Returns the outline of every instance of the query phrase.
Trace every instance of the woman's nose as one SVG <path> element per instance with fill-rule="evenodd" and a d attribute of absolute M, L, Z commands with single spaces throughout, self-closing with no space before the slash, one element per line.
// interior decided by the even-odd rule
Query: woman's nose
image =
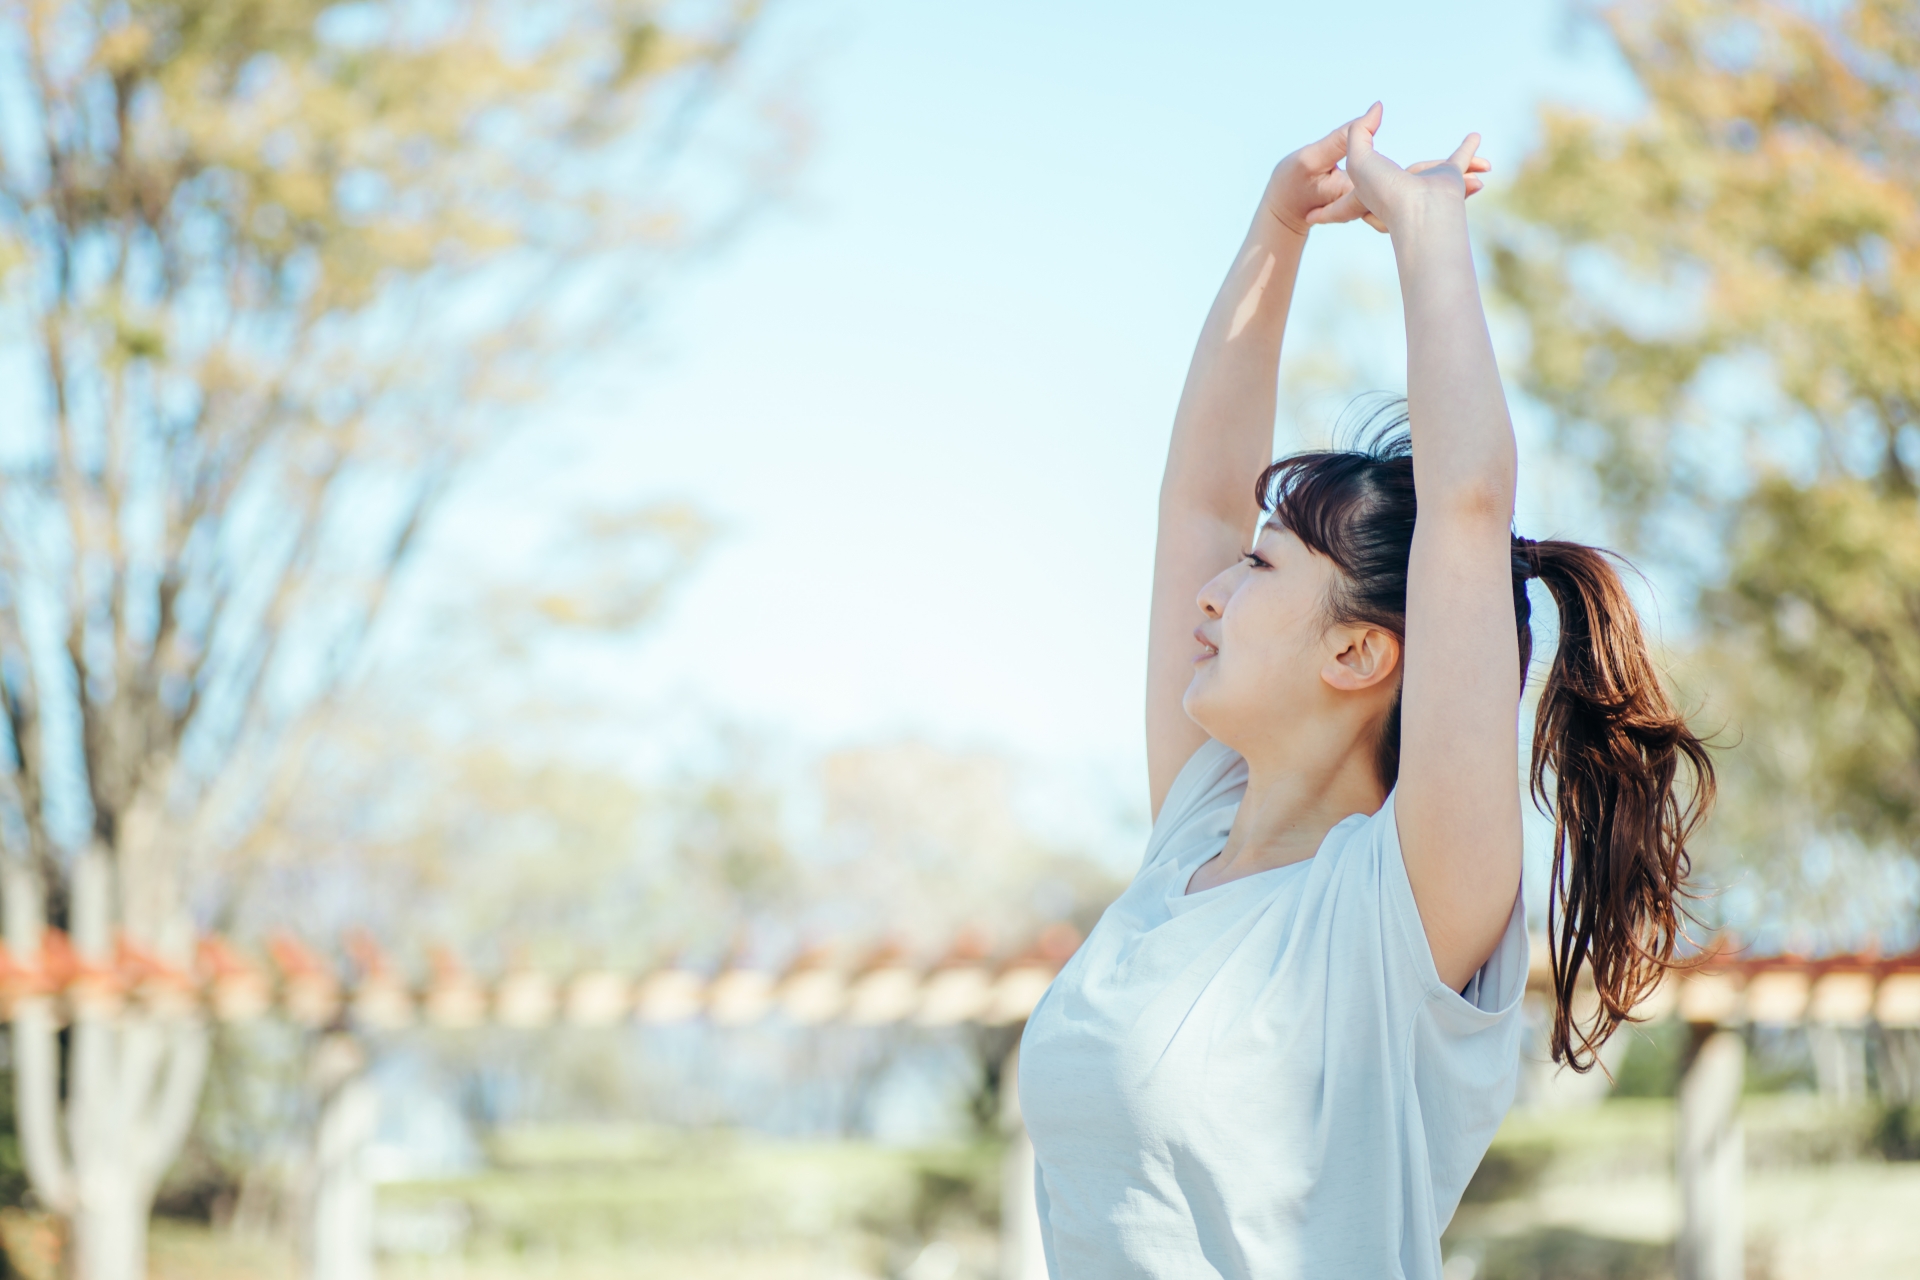
<path fill-rule="evenodd" d="M 1197 603 L 1208 618 L 1219 618 L 1222 614 L 1218 588 L 1220 579 L 1216 578 L 1207 583 L 1202 589 L 1197 598 Z"/>

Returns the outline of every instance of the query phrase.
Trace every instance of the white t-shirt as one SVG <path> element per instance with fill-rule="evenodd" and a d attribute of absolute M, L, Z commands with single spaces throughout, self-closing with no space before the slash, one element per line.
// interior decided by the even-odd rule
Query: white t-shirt
<path fill-rule="evenodd" d="M 1392 804 L 1336 824 L 1313 858 L 1185 895 L 1192 871 L 1222 849 L 1247 782 L 1242 758 L 1211 740 L 1185 765 L 1166 799 L 1138 876 L 1102 918 L 1028 1019 L 1019 1056 L 1019 1096 L 1036 1155 L 1036 1193 L 1050 1274 L 1057 1280 L 1115 1280 L 1120 1277 L 1254 1277 L 1260 1280 L 1440 1280 L 1439 1237 L 1511 1102 L 1517 1074 L 1528 944 L 1519 900 L 1495 954 L 1460 994 L 1444 986 L 1435 969 L 1402 860 Z"/>

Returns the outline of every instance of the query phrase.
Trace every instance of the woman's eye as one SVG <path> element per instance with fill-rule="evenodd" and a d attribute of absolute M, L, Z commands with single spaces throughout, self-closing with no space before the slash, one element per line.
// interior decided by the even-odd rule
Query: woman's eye
<path fill-rule="evenodd" d="M 1260 568 L 1268 568 L 1272 566 L 1252 550 L 1243 552 L 1243 559 L 1250 563 L 1253 567 Z"/>

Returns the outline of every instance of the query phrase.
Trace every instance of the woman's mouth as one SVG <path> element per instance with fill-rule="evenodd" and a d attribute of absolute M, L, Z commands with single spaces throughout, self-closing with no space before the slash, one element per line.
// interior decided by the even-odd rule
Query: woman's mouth
<path fill-rule="evenodd" d="M 1207 637 L 1201 628 L 1196 627 L 1193 633 L 1195 639 L 1200 646 L 1201 651 L 1194 657 L 1193 662 L 1197 664 L 1217 656 L 1218 648 Z"/>

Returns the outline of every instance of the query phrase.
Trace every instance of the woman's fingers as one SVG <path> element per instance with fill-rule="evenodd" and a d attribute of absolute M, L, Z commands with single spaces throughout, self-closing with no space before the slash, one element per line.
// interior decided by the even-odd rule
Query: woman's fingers
<path fill-rule="evenodd" d="M 1378 128 L 1377 114 L 1381 109 L 1377 102 L 1366 114 L 1341 124 L 1322 138 L 1300 149 L 1295 155 L 1310 171 L 1319 172 L 1334 168 L 1348 153 L 1348 141 L 1351 128 L 1367 119 L 1368 114 L 1376 115 L 1371 127 Z"/>
<path fill-rule="evenodd" d="M 1485 189 L 1483 175 L 1491 171 L 1492 163 L 1476 154 L 1482 136 L 1471 132 L 1447 159 L 1422 161 L 1403 169 L 1374 150 L 1373 141 L 1383 117 L 1383 105 L 1376 102 L 1366 113 L 1345 126 L 1345 171 L 1353 187 L 1311 211 L 1305 221 L 1314 225 L 1362 219 L 1381 233 L 1389 230 L 1385 217 L 1368 205 L 1370 199 L 1383 209 L 1395 200 L 1408 175 L 1423 173 L 1445 165 L 1461 175 L 1466 196 Z M 1327 148 L 1326 139 L 1316 149 Z"/>
<path fill-rule="evenodd" d="M 1462 151 L 1470 145 L 1478 146 L 1478 135 L 1470 135 L 1467 143 L 1446 160 L 1426 160 L 1409 165 L 1406 171 L 1410 174 L 1424 173 L 1442 165 L 1461 169 L 1465 182 L 1465 194 L 1470 196 L 1484 189 L 1486 183 L 1479 175 L 1490 172 L 1492 165 L 1490 160 L 1476 155 L 1468 155 L 1462 169 L 1461 164 Z"/>
<path fill-rule="evenodd" d="M 1321 139 L 1309 144 L 1297 153 L 1300 160 L 1312 171 L 1322 171 L 1333 168 L 1347 153 L 1347 134 L 1352 122 L 1347 122 L 1335 128 Z"/>
<path fill-rule="evenodd" d="M 1400 166 L 1389 158 L 1380 154 L 1374 147 L 1374 138 L 1382 117 L 1382 107 L 1377 103 L 1369 112 L 1354 123 L 1349 132 L 1347 170 L 1350 175 L 1354 175 L 1356 183 L 1364 187 L 1374 187 L 1373 197 L 1377 199 L 1382 193 L 1377 184 L 1394 182 L 1392 175 L 1402 172 Z M 1373 175 L 1362 179 L 1363 174 Z"/>
<path fill-rule="evenodd" d="M 1442 165 L 1451 165 L 1455 162 L 1450 158 L 1446 160 L 1429 160 L 1413 163 L 1406 168 L 1408 173 L 1421 173 Z M 1464 172 L 1469 175 L 1489 172 L 1492 167 L 1491 162 L 1483 158 L 1475 157 Z"/>
<path fill-rule="evenodd" d="M 1350 123 L 1347 128 L 1346 148 L 1349 158 L 1373 154 L 1372 140 L 1383 119 L 1383 103 L 1376 101 L 1363 115 Z"/>
<path fill-rule="evenodd" d="M 1460 169 L 1463 174 L 1473 171 L 1472 167 L 1476 158 L 1476 152 L 1482 138 L 1476 131 L 1468 134 L 1453 154 L 1449 157 L 1448 162 Z"/>
<path fill-rule="evenodd" d="M 1350 221 L 1367 215 L 1367 210 L 1350 187 L 1347 191 L 1335 199 L 1307 213 L 1305 220 L 1309 225 L 1335 224 Z"/>

